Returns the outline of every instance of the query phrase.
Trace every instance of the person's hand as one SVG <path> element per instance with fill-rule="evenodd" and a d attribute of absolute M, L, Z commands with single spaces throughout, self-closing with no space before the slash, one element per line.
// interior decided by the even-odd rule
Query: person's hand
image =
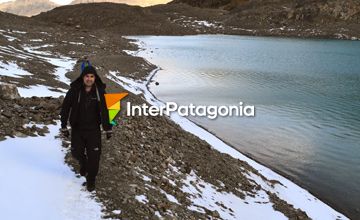
<path fill-rule="evenodd" d="M 106 131 L 106 139 L 109 140 L 112 136 L 112 131 L 110 130 L 108 131 Z"/>
<path fill-rule="evenodd" d="M 70 136 L 70 133 L 68 129 L 66 128 L 62 128 L 61 131 L 62 135 L 67 138 Z"/>

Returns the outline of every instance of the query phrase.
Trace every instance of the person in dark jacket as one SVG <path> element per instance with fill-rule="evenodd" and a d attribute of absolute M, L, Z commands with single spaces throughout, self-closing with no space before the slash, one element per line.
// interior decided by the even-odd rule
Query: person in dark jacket
<path fill-rule="evenodd" d="M 78 159 L 80 166 L 80 175 L 85 176 L 87 189 L 89 191 L 93 191 L 95 188 L 96 175 L 98 174 L 101 151 L 101 136 L 100 123 L 106 133 L 107 139 L 111 138 L 111 134 L 112 126 L 109 122 L 109 118 L 104 95 L 106 86 L 98 75 L 95 68 L 89 65 L 83 69 L 82 73 L 75 81 L 70 84 L 70 88 L 66 95 L 62 105 L 61 114 L 61 132 L 65 137 L 69 137 L 70 133 L 67 127 L 67 122 L 70 121 L 71 131 L 71 152 L 74 158 Z"/>

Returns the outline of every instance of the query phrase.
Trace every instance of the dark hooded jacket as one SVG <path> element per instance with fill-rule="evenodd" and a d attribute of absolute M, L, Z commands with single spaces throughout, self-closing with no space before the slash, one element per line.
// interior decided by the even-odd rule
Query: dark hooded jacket
<path fill-rule="evenodd" d="M 70 84 L 70 88 L 66 95 L 62 105 L 61 113 L 61 127 L 66 129 L 67 125 L 67 121 L 69 120 L 71 127 L 75 128 L 79 127 L 80 106 L 82 99 L 84 99 L 82 90 L 84 90 L 83 81 L 83 76 L 89 73 L 93 73 L 95 76 L 95 82 L 94 84 L 99 112 L 99 116 L 98 118 L 99 124 L 101 123 L 104 130 L 107 131 L 112 129 L 112 125 L 109 122 L 109 117 L 104 94 L 107 92 L 105 91 L 106 85 L 102 81 L 98 75 L 94 67 L 89 66 L 84 69 L 79 77 L 74 81 Z"/>

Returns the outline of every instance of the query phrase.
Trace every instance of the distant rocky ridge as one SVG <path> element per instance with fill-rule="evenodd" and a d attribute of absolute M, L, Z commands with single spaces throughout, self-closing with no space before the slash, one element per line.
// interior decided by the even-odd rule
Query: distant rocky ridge
<path fill-rule="evenodd" d="M 60 5 L 48 0 L 17 0 L 15 1 L 7 2 L 0 4 L 0 11 L 2 11 L 18 15 L 26 16 L 30 16 L 38 14 L 45 11 L 48 11 Z"/>

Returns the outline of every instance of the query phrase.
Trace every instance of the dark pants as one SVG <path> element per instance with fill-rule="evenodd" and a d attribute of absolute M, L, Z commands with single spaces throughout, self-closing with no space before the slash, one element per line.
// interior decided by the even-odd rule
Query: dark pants
<path fill-rule="evenodd" d="M 87 181 L 95 181 L 96 175 L 98 174 L 99 166 L 101 151 L 101 133 L 100 129 L 90 130 L 84 130 L 72 129 L 71 142 L 71 152 L 74 158 L 79 161 L 81 167 L 87 171 L 87 178 L 86 176 Z"/>

